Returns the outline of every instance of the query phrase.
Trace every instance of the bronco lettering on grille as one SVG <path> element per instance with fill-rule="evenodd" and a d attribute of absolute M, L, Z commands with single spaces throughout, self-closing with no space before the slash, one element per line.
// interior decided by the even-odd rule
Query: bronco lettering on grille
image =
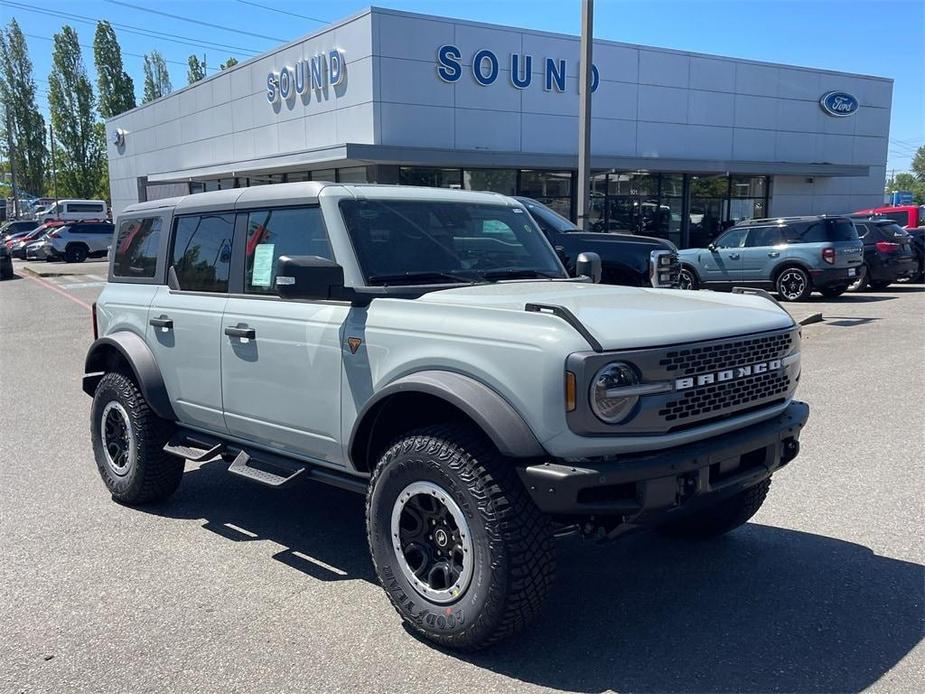
<path fill-rule="evenodd" d="M 780 369 L 783 364 L 782 359 L 775 359 L 750 365 L 744 366 L 682 378 L 675 380 L 675 390 L 684 390 L 695 387 L 731 381 L 750 376 L 774 371 Z"/>

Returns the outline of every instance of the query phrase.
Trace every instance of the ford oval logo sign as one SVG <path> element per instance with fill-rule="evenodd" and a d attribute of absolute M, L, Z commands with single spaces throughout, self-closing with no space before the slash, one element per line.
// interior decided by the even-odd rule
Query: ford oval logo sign
<path fill-rule="evenodd" d="M 832 91 L 823 95 L 820 100 L 820 104 L 823 110 L 831 116 L 838 117 L 844 117 L 852 115 L 859 109 L 859 103 L 856 97 L 845 92 L 837 91 Z"/>

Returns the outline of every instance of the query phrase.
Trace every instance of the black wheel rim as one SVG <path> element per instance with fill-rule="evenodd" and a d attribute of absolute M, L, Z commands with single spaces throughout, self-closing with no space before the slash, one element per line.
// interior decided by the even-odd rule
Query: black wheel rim
<path fill-rule="evenodd" d="M 787 270 L 781 276 L 778 283 L 780 293 L 785 299 L 792 300 L 799 298 L 805 292 L 806 286 L 806 279 L 802 272 L 794 270 Z"/>
<path fill-rule="evenodd" d="M 113 401 L 107 404 L 101 417 L 101 439 L 107 465 L 117 476 L 123 476 L 128 473 L 131 464 L 134 458 L 135 442 L 127 412 L 120 403 Z"/>
<path fill-rule="evenodd" d="M 429 600 L 438 603 L 448 603 L 458 599 L 468 586 L 473 570 L 473 553 L 471 535 L 468 525 L 459 507 L 447 492 L 435 484 L 428 482 L 416 482 L 405 488 L 398 497 L 393 507 L 391 527 L 393 547 L 402 573 L 416 591 Z"/>
<path fill-rule="evenodd" d="M 686 290 L 692 290 L 694 287 L 694 281 L 692 276 L 688 270 L 682 270 L 680 275 L 679 284 L 679 288 Z"/>

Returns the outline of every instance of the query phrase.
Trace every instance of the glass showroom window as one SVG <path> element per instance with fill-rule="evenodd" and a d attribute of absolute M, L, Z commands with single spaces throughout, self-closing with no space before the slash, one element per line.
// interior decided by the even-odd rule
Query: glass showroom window
<path fill-rule="evenodd" d="M 518 194 L 535 199 L 545 204 L 566 218 L 571 218 L 572 196 L 572 172 L 560 172 L 525 170 L 520 172 L 520 186 Z"/>
<path fill-rule="evenodd" d="M 399 184 L 404 185 L 410 185 L 430 187 L 451 188 L 457 189 L 462 188 L 462 174 L 461 169 L 455 168 L 401 167 L 399 173 Z"/>
<path fill-rule="evenodd" d="M 764 176 L 732 176 L 730 190 L 731 196 L 729 204 L 730 223 L 736 223 L 748 219 L 766 217 L 768 208 L 768 178 Z"/>
<path fill-rule="evenodd" d="M 608 176 L 606 204 L 603 226 L 595 230 L 634 234 L 654 234 L 658 227 L 658 176 L 645 173 L 612 173 Z"/>
<path fill-rule="evenodd" d="M 368 183 L 367 170 L 365 166 L 359 166 L 357 167 L 346 167 L 338 169 L 337 174 L 338 176 L 337 181 L 343 183 Z"/>
<path fill-rule="evenodd" d="M 684 176 L 664 174 L 660 178 L 660 200 L 656 223 L 653 229 L 652 235 L 667 239 L 680 248 L 682 244 L 682 220 L 684 197 Z"/>
<path fill-rule="evenodd" d="M 322 169 L 311 172 L 311 180 L 315 181 L 336 182 L 336 170 L 332 168 L 330 169 Z"/>
<path fill-rule="evenodd" d="M 465 190 L 495 192 L 507 195 L 514 195 L 516 191 L 516 182 L 517 174 L 516 170 L 494 169 L 465 169 L 463 173 L 463 181 Z"/>
<path fill-rule="evenodd" d="M 691 247 L 703 248 L 713 241 L 728 225 L 729 177 L 725 175 L 714 176 L 690 176 L 689 243 Z"/>

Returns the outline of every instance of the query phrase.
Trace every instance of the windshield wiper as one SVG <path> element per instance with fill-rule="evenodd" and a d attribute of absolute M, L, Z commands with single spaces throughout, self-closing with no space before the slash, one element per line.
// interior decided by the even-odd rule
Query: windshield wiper
<path fill-rule="evenodd" d="M 372 275 L 367 278 L 368 283 L 380 283 L 384 286 L 390 284 L 412 284 L 432 282 L 447 281 L 453 283 L 463 283 L 470 284 L 477 280 L 475 277 L 462 275 L 449 272 L 422 271 L 418 272 L 413 272 Z"/>
<path fill-rule="evenodd" d="M 535 269 L 507 269 L 505 270 L 498 270 L 488 271 L 480 273 L 481 277 L 489 281 L 495 281 L 507 279 L 533 279 L 537 278 L 548 279 L 563 279 L 560 273 Z"/>

